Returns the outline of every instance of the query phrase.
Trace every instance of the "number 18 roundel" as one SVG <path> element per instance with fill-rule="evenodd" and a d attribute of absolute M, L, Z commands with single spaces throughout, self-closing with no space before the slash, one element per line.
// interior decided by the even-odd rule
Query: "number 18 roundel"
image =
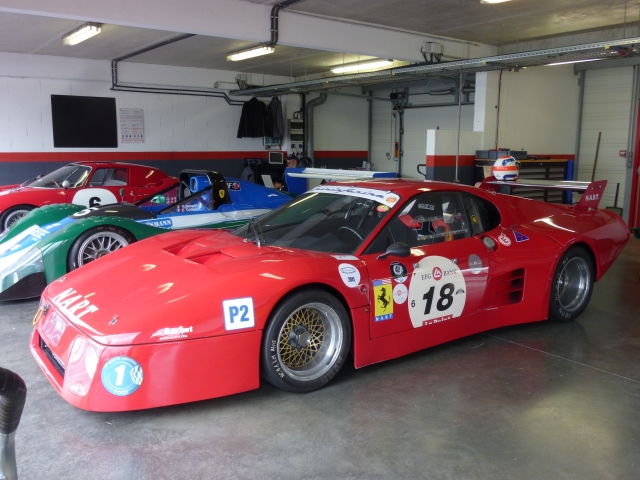
<path fill-rule="evenodd" d="M 409 291 L 408 304 L 410 317 L 414 328 L 431 325 L 458 317 L 462 314 L 466 300 L 466 284 L 462 273 L 456 264 L 444 257 L 438 256 L 429 256 L 420 261 L 412 276 Z"/>

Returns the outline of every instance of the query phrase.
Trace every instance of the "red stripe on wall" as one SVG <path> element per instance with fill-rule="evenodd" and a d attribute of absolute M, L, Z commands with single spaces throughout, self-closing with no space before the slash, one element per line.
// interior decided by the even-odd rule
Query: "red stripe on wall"
<path fill-rule="evenodd" d="M 314 158 L 368 158 L 368 151 L 326 151 L 316 150 L 314 153 Z"/>
<path fill-rule="evenodd" d="M 0 152 L 0 163 L 19 162 L 64 162 L 87 161 L 151 161 L 174 160 L 210 160 L 256 158 L 268 158 L 268 151 L 181 151 L 179 152 L 14 152 Z"/>
<path fill-rule="evenodd" d="M 426 155 L 426 165 L 430 167 L 455 167 L 456 163 L 456 155 Z M 460 155 L 459 158 L 458 166 L 463 167 L 471 167 L 475 165 L 475 155 Z"/>

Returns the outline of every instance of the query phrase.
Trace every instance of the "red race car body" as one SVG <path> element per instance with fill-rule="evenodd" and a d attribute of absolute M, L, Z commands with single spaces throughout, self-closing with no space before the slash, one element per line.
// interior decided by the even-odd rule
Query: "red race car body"
<path fill-rule="evenodd" d="M 152 167 L 116 162 L 99 162 L 83 161 L 69 164 L 53 172 L 20 185 L 3 186 L 0 192 L 0 230 L 4 230 L 32 209 L 51 204 L 73 203 L 92 207 L 125 201 L 132 203 L 155 193 L 177 182 L 176 178 L 170 177 L 160 170 Z"/>
<path fill-rule="evenodd" d="M 587 207 L 553 205 L 453 184 L 396 180 L 324 184 L 235 232 L 180 231 L 153 237 L 91 263 L 49 285 L 42 296 L 30 351 L 58 393 L 71 404 L 91 411 L 119 411 L 141 409 L 218 397 L 257 388 L 261 377 L 282 389 L 306 392 L 326 384 L 337 372 L 351 349 L 356 367 L 366 366 L 468 335 L 502 326 L 548 319 L 573 320 L 587 307 L 593 283 L 605 273 L 630 238 L 626 224 L 612 212 Z"/>

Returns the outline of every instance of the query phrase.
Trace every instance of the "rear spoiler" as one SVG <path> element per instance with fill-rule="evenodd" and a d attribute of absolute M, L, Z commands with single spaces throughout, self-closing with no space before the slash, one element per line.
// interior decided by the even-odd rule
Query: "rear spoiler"
<path fill-rule="evenodd" d="M 358 170 L 327 169 L 321 168 L 309 168 L 297 169 L 287 169 L 287 175 L 296 178 L 318 179 L 335 180 L 357 180 L 379 178 L 396 178 L 397 174 L 393 172 L 362 171 Z"/>
<path fill-rule="evenodd" d="M 329 181 L 341 180 L 352 181 L 367 180 L 379 178 L 397 178 L 396 172 L 383 172 L 360 170 L 347 170 L 335 169 L 313 168 L 287 168 L 285 171 L 285 180 L 289 193 L 302 194 L 308 190 L 308 179 L 324 180 Z"/>
<path fill-rule="evenodd" d="M 597 208 L 599 204 L 607 184 L 607 180 L 601 180 L 593 182 L 573 181 L 537 180 L 532 179 L 528 180 L 505 181 L 497 180 L 494 176 L 486 177 L 478 187 L 489 191 L 498 192 L 500 186 L 506 186 L 512 188 L 534 188 L 583 192 L 583 196 L 575 206 L 576 210 L 587 210 L 590 208 Z"/>

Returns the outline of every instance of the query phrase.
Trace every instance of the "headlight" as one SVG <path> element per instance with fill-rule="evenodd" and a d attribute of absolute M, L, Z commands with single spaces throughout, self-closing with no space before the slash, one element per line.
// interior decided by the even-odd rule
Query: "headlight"
<path fill-rule="evenodd" d="M 97 349 L 87 341 L 84 337 L 78 336 L 73 342 L 70 351 L 68 363 L 65 371 L 64 386 L 73 393 L 79 396 L 86 396 L 96 371 L 99 359 L 99 354 Z"/>
<path fill-rule="evenodd" d="M 56 347 L 59 343 L 60 339 L 65 330 L 67 325 L 63 318 L 61 318 L 54 310 L 51 314 L 46 317 L 44 321 L 42 326 L 41 331 L 49 342 L 49 346 Z"/>
<path fill-rule="evenodd" d="M 20 280 L 31 274 L 35 273 L 44 272 L 43 259 L 42 253 L 39 249 L 34 247 L 24 255 L 8 266 L 0 273 L 0 292 L 3 292 Z"/>

